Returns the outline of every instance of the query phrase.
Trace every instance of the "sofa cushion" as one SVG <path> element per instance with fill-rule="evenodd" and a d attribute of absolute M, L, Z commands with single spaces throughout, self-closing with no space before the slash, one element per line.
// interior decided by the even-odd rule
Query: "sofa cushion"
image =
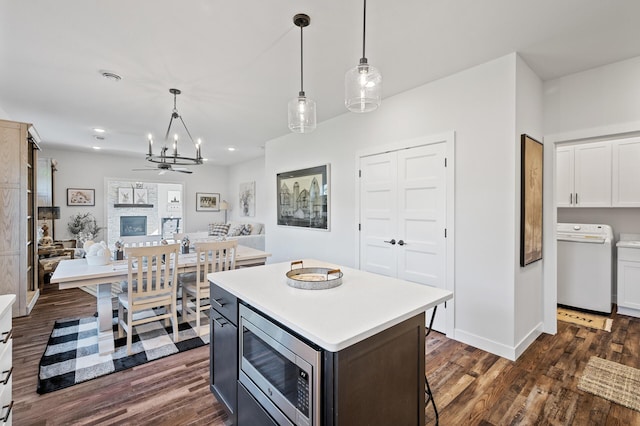
<path fill-rule="evenodd" d="M 252 233 L 252 228 L 254 227 L 250 224 L 244 224 L 239 234 L 237 234 L 242 236 L 249 235 Z"/>
<path fill-rule="evenodd" d="M 251 233 L 249 234 L 254 235 L 262 234 L 264 233 L 263 230 L 264 225 L 261 223 L 251 223 Z"/>
<path fill-rule="evenodd" d="M 209 235 L 216 236 L 225 236 L 227 235 L 229 230 L 230 224 L 218 223 L 213 223 L 209 225 Z"/>
<path fill-rule="evenodd" d="M 234 236 L 247 235 L 249 234 L 244 234 L 245 230 L 245 224 L 231 224 L 228 231 L 228 236 Z"/>

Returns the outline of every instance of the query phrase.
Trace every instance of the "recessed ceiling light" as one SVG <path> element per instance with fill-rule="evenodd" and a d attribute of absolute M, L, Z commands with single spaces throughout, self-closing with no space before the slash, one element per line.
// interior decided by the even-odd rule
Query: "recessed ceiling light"
<path fill-rule="evenodd" d="M 102 148 L 98 146 L 93 146 L 93 149 L 95 150 L 99 150 Z"/>
<path fill-rule="evenodd" d="M 228 151 L 234 151 L 237 149 L 234 147 L 228 147 Z"/>
<path fill-rule="evenodd" d="M 106 131 L 105 129 L 101 128 L 93 128 L 93 131 L 97 133 L 105 133 Z"/>
<path fill-rule="evenodd" d="M 121 81 L 122 77 L 116 73 L 111 71 L 101 70 L 100 69 L 100 74 L 105 78 L 112 81 L 116 82 Z"/>

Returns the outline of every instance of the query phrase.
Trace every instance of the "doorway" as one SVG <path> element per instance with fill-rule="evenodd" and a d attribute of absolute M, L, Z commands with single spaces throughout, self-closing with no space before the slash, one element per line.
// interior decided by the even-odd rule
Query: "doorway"
<path fill-rule="evenodd" d="M 453 291 L 453 133 L 448 138 L 436 137 L 417 139 L 375 151 L 360 154 L 358 158 L 359 230 L 358 259 L 359 269 Z M 434 329 L 449 335 L 453 334 L 453 302 L 437 310 Z M 427 319 L 431 318 L 431 312 L 427 311 Z"/>

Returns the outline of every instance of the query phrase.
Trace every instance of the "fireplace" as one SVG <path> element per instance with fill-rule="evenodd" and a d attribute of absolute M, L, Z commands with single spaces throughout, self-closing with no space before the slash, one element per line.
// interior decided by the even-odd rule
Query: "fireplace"
<path fill-rule="evenodd" d="M 147 216 L 120 216 L 120 237 L 131 236 L 147 236 Z"/>

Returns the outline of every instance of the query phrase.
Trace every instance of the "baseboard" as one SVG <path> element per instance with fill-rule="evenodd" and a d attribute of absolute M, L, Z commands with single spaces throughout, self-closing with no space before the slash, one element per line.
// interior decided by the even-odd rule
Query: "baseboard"
<path fill-rule="evenodd" d="M 456 340 L 510 360 L 515 361 L 529 346 L 542 332 L 543 323 L 539 322 L 516 346 L 513 347 L 497 342 L 485 338 L 459 329 L 455 329 L 455 340 Z"/>
<path fill-rule="evenodd" d="M 517 344 L 515 348 L 515 359 L 519 358 L 524 352 L 537 338 L 539 336 L 543 333 L 543 324 L 544 323 L 540 322 Z"/>
<path fill-rule="evenodd" d="M 494 354 L 513 361 L 515 360 L 515 348 L 485 338 L 456 328 L 455 335 L 456 340 Z"/>

